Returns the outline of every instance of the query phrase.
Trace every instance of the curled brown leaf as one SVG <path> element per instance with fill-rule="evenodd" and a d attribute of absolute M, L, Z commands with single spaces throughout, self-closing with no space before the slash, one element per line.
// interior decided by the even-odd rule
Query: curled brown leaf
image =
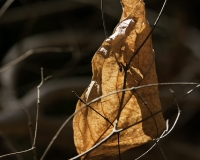
<path fill-rule="evenodd" d="M 91 82 L 81 97 L 86 103 L 98 97 L 120 89 L 133 87 L 148 84 L 153 84 L 157 83 L 157 78 L 155 66 L 155 57 L 152 45 L 151 36 L 146 42 L 130 62 L 132 56 L 139 47 L 150 32 L 150 28 L 145 16 L 145 11 L 144 2 L 141 0 L 122 0 L 123 10 L 122 16 L 112 35 L 105 40 L 95 54 L 92 60 L 92 70 L 93 74 Z M 118 129 L 127 127 L 150 116 L 154 113 L 161 109 L 158 89 L 156 85 L 148 88 L 143 88 L 136 90 L 126 91 L 122 97 L 122 93 L 117 93 L 106 97 L 93 103 L 88 107 L 81 110 L 73 119 L 74 139 L 77 150 L 79 154 L 89 149 L 97 143 L 101 141 L 113 131 L 113 125 L 119 114 L 119 121 L 117 127 Z M 120 146 L 121 152 L 123 152 L 130 148 L 136 147 L 145 143 L 159 136 L 165 127 L 165 122 L 162 113 L 160 113 L 145 120 L 140 123 L 120 132 Z M 94 150 L 86 155 L 82 157 L 82 159 L 96 157 L 93 159 L 105 159 L 105 157 L 115 156 L 118 152 L 118 138 L 116 133 L 113 136 Z M 80 101 L 78 101 L 76 108 L 78 110 L 85 104 Z M 105 117 L 105 119 L 90 108 L 91 107 L 99 113 Z M 106 117 L 110 121 L 105 121 Z M 126 68 L 127 64 L 131 65 Z M 119 109 L 121 104 L 121 111 Z"/>

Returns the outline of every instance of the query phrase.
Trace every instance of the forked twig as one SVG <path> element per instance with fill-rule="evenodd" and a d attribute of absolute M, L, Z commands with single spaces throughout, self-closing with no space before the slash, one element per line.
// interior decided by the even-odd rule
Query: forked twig
<path fill-rule="evenodd" d="M 45 81 L 49 79 L 50 78 L 52 77 L 50 76 L 49 76 L 45 78 L 44 77 L 43 68 L 41 68 L 41 81 L 39 85 L 37 87 L 37 105 L 36 116 L 35 129 L 33 143 L 32 145 L 34 149 L 35 148 L 36 148 L 35 144 L 36 146 L 36 141 L 38 130 L 38 126 L 39 114 L 40 100 L 40 89 L 44 82 Z"/>
<path fill-rule="evenodd" d="M 42 85 L 44 81 L 43 68 L 41 68 L 41 81 L 39 85 L 37 87 L 37 103 L 36 118 L 35 129 L 33 143 L 33 147 L 35 147 L 37 135 L 38 124 L 39 114 L 40 99 L 40 88 Z"/>
<path fill-rule="evenodd" d="M 177 107 L 178 112 L 177 115 L 177 116 L 172 126 L 169 131 L 162 136 L 163 139 L 165 136 L 166 136 L 174 129 L 175 125 L 176 125 L 181 113 L 181 110 L 178 103 L 176 98 L 174 94 L 174 91 L 170 89 L 171 92 L 174 96 L 174 102 Z"/>
<path fill-rule="evenodd" d="M 157 86 L 174 85 L 197 85 L 192 89 L 190 90 L 184 95 L 178 99 L 177 100 L 176 102 L 178 102 L 183 99 L 181 98 L 184 97 L 188 95 L 194 91 L 198 88 L 200 87 L 200 83 L 178 82 L 171 83 L 173 82 L 170 83 L 162 83 L 152 84 L 144 85 L 136 87 L 128 88 L 122 90 L 118 90 L 114 92 L 111 92 L 107 94 L 94 99 L 91 101 L 85 104 L 84 106 L 77 110 L 72 114 L 68 117 L 59 129 L 55 135 L 52 139 L 45 151 L 40 159 L 41 160 L 43 160 L 46 154 L 55 140 L 63 129 L 68 122 L 77 114 L 83 109 L 87 107 L 89 105 L 101 99 L 114 94 L 121 92 L 129 91 L 134 89 L 138 89 L 148 87 Z M 171 107 L 172 104 L 171 104 L 164 108 L 150 116 L 145 118 L 145 119 L 138 122 L 130 126 L 127 127 L 130 128 L 130 127 L 142 122 L 143 121 L 150 118 L 155 115 Z M 94 149 L 94 148 L 99 146 L 100 145 L 104 142 L 116 132 L 117 131 L 113 132 L 108 135 L 109 137 L 107 137 L 100 142 L 95 145 L 92 150 L 83 153 L 88 153 Z M 82 155 L 77 155 L 76 158 L 74 157 L 70 159 L 75 159 L 79 158 L 85 154 L 81 154 Z M 121 129 L 116 133 L 118 133 L 128 128 L 124 128 L 125 129 Z M 161 137 L 161 138 L 166 136 L 164 135 L 163 137 L 163 134 L 167 131 L 164 131 Z M 166 122 L 166 123 L 168 127 L 168 119 Z M 176 123 L 177 122 L 179 115 L 176 119 Z M 116 123 L 115 122 L 114 127 L 116 127 Z M 167 130 L 168 132 L 168 128 L 167 126 Z M 180 113 L 177 114 L 180 115 Z M 174 124 L 173 127 L 175 126 Z M 171 128 L 170 131 L 171 133 Z M 117 130 L 116 128 L 115 130 Z"/>
<path fill-rule="evenodd" d="M 24 153 L 29 151 L 34 150 L 34 152 L 36 153 L 36 141 L 38 129 L 38 124 L 39 114 L 40 98 L 40 89 L 44 82 L 45 81 L 49 79 L 50 78 L 52 77 L 50 76 L 49 76 L 45 78 L 44 77 L 43 72 L 43 68 L 41 68 L 41 80 L 40 84 L 37 87 L 37 103 L 36 116 L 36 120 L 35 127 L 34 136 L 32 142 L 32 147 L 29 149 L 17 152 L 15 152 L 7 154 L 0 156 L 0 158 L 1 158 L 14 155 Z M 26 109 L 24 107 L 24 109 L 28 115 L 29 122 L 28 126 L 30 123 L 29 114 L 28 114 Z M 37 160 L 37 158 L 36 154 L 35 154 L 34 155 L 34 160 Z M 32 129 L 30 132 L 31 132 L 30 135 L 31 137 L 32 133 Z"/>
<path fill-rule="evenodd" d="M 161 135 L 161 136 L 155 140 L 157 140 L 157 143 L 161 138 L 160 137 L 161 137 L 167 132 L 168 132 L 169 125 L 168 122 L 169 121 L 167 118 L 166 123 L 166 128 Z M 145 155 L 151 150 L 155 147 L 156 144 L 154 143 L 148 150 L 141 155 L 134 160 L 137 160 L 141 158 Z"/>
<path fill-rule="evenodd" d="M 35 144 L 36 144 L 37 131 L 38 127 L 39 111 L 40 103 L 40 89 L 44 82 L 52 77 L 50 76 L 49 76 L 45 78 L 44 79 L 44 75 L 43 68 L 41 68 L 41 81 L 39 85 L 37 87 L 37 103 L 36 118 L 35 129 L 35 133 L 32 146 L 35 148 L 36 148 Z M 34 158 L 37 160 L 37 157 Z"/>
<path fill-rule="evenodd" d="M 154 141 L 159 142 L 159 140 L 165 137 L 170 133 L 171 133 L 171 132 L 174 128 L 177 123 L 178 120 L 180 116 L 181 111 L 177 101 L 174 94 L 174 91 L 170 89 L 171 92 L 174 96 L 174 103 L 175 103 L 177 107 L 177 112 L 178 110 L 176 118 L 171 128 L 170 129 L 169 131 L 169 121 L 167 118 L 166 123 L 166 128 L 163 132 L 160 137 L 154 140 Z M 156 143 L 154 143 L 149 149 L 140 156 L 134 160 L 137 160 L 144 156 L 145 155 L 151 150 L 155 147 Z M 166 157 L 165 158 L 166 160 Z"/>
<path fill-rule="evenodd" d="M 74 157 L 69 159 L 70 160 L 74 160 L 81 157 L 82 156 L 90 152 L 95 149 L 95 148 L 99 146 L 106 141 L 115 134 L 120 132 L 124 129 L 117 129 L 117 125 L 116 127 L 117 123 L 117 119 L 114 124 L 114 126 L 112 132 L 106 137 L 101 141 L 96 144 L 92 147 L 86 151 Z"/>

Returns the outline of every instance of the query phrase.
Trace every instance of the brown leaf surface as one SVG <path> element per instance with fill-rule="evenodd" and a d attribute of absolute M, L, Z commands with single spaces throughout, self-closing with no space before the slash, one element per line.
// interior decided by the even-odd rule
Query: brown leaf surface
<path fill-rule="evenodd" d="M 147 36 L 150 31 L 149 25 L 145 17 L 145 10 L 143 0 L 122 0 L 123 8 L 122 16 L 120 22 L 116 27 L 112 35 L 104 41 L 102 45 L 95 54 L 92 60 L 92 68 L 93 76 L 90 84 L 81 97 L 86 103 L 98 97 L 123 88 L 124 76 L 125 74 L 123 68 L 129 61 L 134 52 L 135 52 Z M 133 91 L 126 91 L 123 100 L 122 108 L 117 129 L 124 128 L 150 116 L 157 111 L 161 109 L 158 88 L 155 86 L 146 88 L 138 89 L 137 92 Z M 85 107 L 73 118 L 74 139 L 77 150 L 79 154 L 89 149 L 98 142 L 99 142 L 112 132 L 113 126 L 89 107 Z M 151 38 L 149 38 L 139 52 L 133 59 L 127 72 L 126 84 L 126 88 L 148 84 L 157 83 L 157 77 L 155 69 L 155 61 L 154 52 L 152 46 Z M 161 112 L 160 114 L 148 119 L 121 132 L 120 133 L 120 146 L 121 152 L 126 150 L 143 144 L 159 136 L 165 128 L 165 122 Z M 119 110 L 120 102 L 122 99 L 122 93 L 123 92 L 108 96 L 90 105 L 93 108 L 105 117 L 109 119 L 110 122 L 114 123 L 116 119 Z M 85 156 L 85 159 L 103 159 L 118 154 L 118 143 L 117 134 L 114 134 L 110 139 Z M 84 103 L 78 101 L 76 108 L 77 110 L 84 106 Z M 143 102 L 143 99 L 147 103 L 147 107 Z"/>

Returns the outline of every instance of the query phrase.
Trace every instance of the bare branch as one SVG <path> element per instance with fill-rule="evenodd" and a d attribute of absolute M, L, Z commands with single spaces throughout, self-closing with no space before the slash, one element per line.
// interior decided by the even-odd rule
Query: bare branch
<path fill-rule="evenodd" d="M 67 123 L 77 114 L 83 109 L 87 107 L 89 105 L 103 98 L 117 93 L 131 90 L 135 89 L 139 89 L 142 88 L 155 86 L 168 85 L 197 85 L 192 89 L 190 90 L 186 93 L 187 95 L 191 93 L 200 86 L 200 84 L 196 83 L 180 82 L 175 82 L 173 83 L 162 83 L 152 84 L 144 85 L 136 87 L 129 88 L 108 93 L 108 94 L 101 96 L 87 103 L 86 104 L 71 115 L 69 116 L 59 129 L 49 144 L 42 156 L 40 160 L 43 160 L 46 154 L 52 145 L 55 140 L 58 136 Z M 81 154 L 81 156 L 77 155 L 76 158 L 74 157 L 71 159 L 69 160 L 72 160 L 78 158 L 90 152 L 94 149 L 100 145 L 112 136 L 113 134 L 118 133 L 126 129 L 130 128 L 130 127 L 142 122 L 143 121 L 150 118 L 155 115 L 163 111 L 164 110 L 161 110 L 159 111 L 148 117 L 147 117 L 144 119 L 133 124 L 132 125 L 122 129 L 117 130 L 115 127 L 116 127 L 117 119 L 116 122 L 113 128 L 115 128 L 113 132 L 111 133 L 105 138 L 100 142 L 96 144 L 92 147 L 92 150 L 86 151 L 85 152 Z M 163 134 L 167 131 L 165 130 L 162 135 L 158 139 L 162 138 Z M 178 102 L 183 98 L 181 98 L 176 101 Z M 179 117 L 180 113 L 179 111 L 178 113 L 178 117 Z M 171 106 L 167 106 L 166 109 L 167 109 Z M 177 117 L 175 122 L 177 122 L 178 119 Z M 168 121 L 166 122 L 168 123 Z M 168 126 L 168 124 L 166 125 Z M 168 129 L 168 127 L 166 128 Z M 185 98 L 185 95 L 184 96 Z M 171 132 L 171 129 L 170 130 Z"/>
<path fill-rule="evenodd" d="M 0 156 L 0 158 L 4 158 L 5 157 L 14 155 L 23 153 L 28 152 L 34 149 L 34 147 L 31 148 L 26 150 L 25 150 L 17 152 L 15 152 L 7 154 Z"/>
<path fill-rule="evenodd" d="M 27 116 L 28 120 L 28 125 L 29 133 L 31 141 L 31 145 L 33 146 L 33 137 L 32 124 L 31 117 L 29 112 L 26 108 L 22 106 L 21 108 L 23 109 Z M 36 149 L 35 147 L 33 150 L 33 159 L 36 160 L 37 160 L 37 156 Z"/>
<path fill-rule="evenodd" d="M 39 114 L 40 100 L 40 89 L 44 82 L 45 81 L 50 78 L 52 77 L 50 76 L 49 75 L 46 79 L 45 77 L 44 79 L 43 68 L 41 68 L 41 82 L 37 87 L 37 107 L 36 116 L 35 131 L 33 143 L 33 147 L 36 148 L 35 146 L 36 142 L 37 135 L 38 125 Z"/>
<path fill-rule="evenodd" d="M 103 8 L 103 0 L 101 0 L 101 12 L 103 25 L 105 35 L 106 39 L 108 37 L 107 32 L 105 21 L 104 13 Z"/>

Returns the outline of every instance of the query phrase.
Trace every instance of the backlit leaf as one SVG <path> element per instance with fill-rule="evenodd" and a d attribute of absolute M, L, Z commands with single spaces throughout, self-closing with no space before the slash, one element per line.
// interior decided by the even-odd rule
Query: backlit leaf
<path fill-rule="evenodd" d="M 130 58 L 139 47 L 150 32 L 150 28 L 145 16 L 144 2 L 141 0 L 122 0 L 123 7 L 123 11 L 121 19 L 119 23 L 116 27 L 112 35 L 105 40 L 95 54 L 92 60 L 92 70 L 93 74 L 91 82 L 81 97 L 85 102 L 89 102 L 94 99 L 100 96 L 105 95 L 111 92 L 123 89 L 124 77 L 125 73 L 124 68 L 129 62 Z M 144 119 L 161 109 L 158 89 L 156 86 L 139 89 L 125 92 L 124 98 L 122 98 L 122 92 L 111 95 L 101 99 L 89 105 L 114 124 L 118 114 L 121 100 L 123 100 L 122 108 L 117 129 L 124 128 Z M 89 107 L 85 107 L 73 118 L 74 139 L 77 150 L 79 154 L 89 149 L 98 142 L 99 142 L 112 132 L 113 128 L 111 124 Z M 157 83 L 157 77 L 155 67 L 155 57 L 150 37 L 143 46 L 131 62 L 126 74 L 126 88 L 148 84 L 152 84 Z M 165 122 L 161 112 L 153 117 L 150 118 L 121 132 L 120 133 L 120 148 L 122 152 L 130 148 L 136 147 L 145 143 L 159 136 L 165 128 Z M 84 159 L 105 159 L 105 157 L 111 157 L 118 154 L 118 141 L 117 134 L 114 134 L 111 138 L 91 152 L 81 158 Z M 79 100 L 75 109 L 79 109 L 85 105 Z"/>

